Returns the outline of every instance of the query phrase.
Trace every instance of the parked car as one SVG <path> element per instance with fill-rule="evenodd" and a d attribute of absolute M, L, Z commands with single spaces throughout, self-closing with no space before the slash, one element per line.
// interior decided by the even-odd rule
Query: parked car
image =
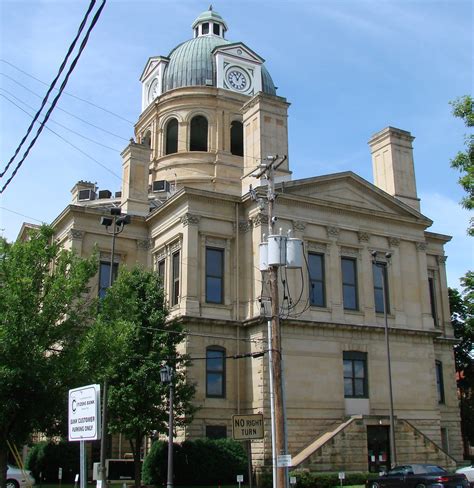
<path fill-rule="evenodd" d="M 12 465 L 8 465 L 7 469 L 7 473 L 6 488 L 22 488 L 35 485 L 35 481 L 30 471 L 26 470 L 22 470 Z"/>
<path fill-rule="evenodd" d="M 369 480 L 365 483 L 367 488 L 469 488 L 469 483 L 465 475 L 461 473 L 450 474 L 444 469 L 438 466 L 429 464 L 412 464 L 408 465 L 397 466 L 386 473 L 382 473 L 378 480 Z"/>
<path fill-rule="evenodd" d="M 470 465 L 472 466 L 467 466 L 456 470 L 456 473 L 460 473 L 464 474 L 470 483 L 471 487 L 473 487 L 474 488 L 474 464 Z"/>

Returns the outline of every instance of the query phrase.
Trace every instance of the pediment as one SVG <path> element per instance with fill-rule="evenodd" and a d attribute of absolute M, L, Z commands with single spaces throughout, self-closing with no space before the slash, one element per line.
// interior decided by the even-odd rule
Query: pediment
<path fill-rule="evenodd" d="M 301 180 L 295 180 L 284 185 L 284 193 L 309 199 L 321 200 L 334 206 L 345 207 L 350 207 L 376 213 L 380 212 L 397 216 L 409 217 L 429 220 L 418 212 L 352 172 L 340 173 L 342 174 L 329 175 Z"/>
<path fill-rule="evenodd" d="M 243 43 L 239 42 L 221 46 L 217 46 L 213 51 L 214 54 L 222 54 L 243 60 L 258 64 L 262 64 L 265 60 Z"/>
<path fill-rule="evenodd" d="M 140 81 L 143 81 L 142 82 L 152 74 L 160 63 L 163 62 L 168 63 L 170 59 L 162 56 L 156 56 L 154 57 L 150 57 L 146 64 L 141 76 L 140 77 Z"/>

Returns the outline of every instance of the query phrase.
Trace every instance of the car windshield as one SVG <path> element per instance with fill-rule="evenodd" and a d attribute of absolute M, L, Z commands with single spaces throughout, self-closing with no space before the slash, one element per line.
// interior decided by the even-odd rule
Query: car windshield
<path fill-rule="evenodd" d="M 432 474 L 445 474 L 446 472 L 447 471 L 438 466 L 429 465 L 429 466 L 424 467 L 426 468 L 426 472 Z"/>

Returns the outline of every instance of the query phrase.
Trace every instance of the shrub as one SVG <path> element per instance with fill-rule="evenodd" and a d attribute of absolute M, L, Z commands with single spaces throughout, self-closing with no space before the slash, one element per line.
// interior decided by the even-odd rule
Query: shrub
<path fill-rule="evenodd" d="M 63 471 L 62 480 L 63 483 L 69 483 L 74 482 L 75 474 L 79 473 L 80 456 L 79 449 L 79 443 L 61 441 L 57 443 L 49 442 L 41 442 L 33 446 L 28 455 L 26 462 L 27 469 L 31 470 L 38 484 L 40 480 L 40 472 L 43 480 L 49 483 L 56 483 L 58 480 L 58 471 L 61 466 Z"/>
<path fill-rule="evenodd" d="M 194 441 L 186 441 L 181 444 L 174 444 L 174 481 L 176 485 L 183 484 L 204 485 L 216 483 L 235 483 L 236 475 L 245 473 L 247 468 L 247 459 L 246 454 L 241 444 L 230 439 L 221 439 L 217 440 L 203 439 Z M 156 441 L 152 446 L 149 453 L 144 461 L 142 474 L 144 483 L 159 486 L 166 482 L 167 456 L 167 442 Z"/>

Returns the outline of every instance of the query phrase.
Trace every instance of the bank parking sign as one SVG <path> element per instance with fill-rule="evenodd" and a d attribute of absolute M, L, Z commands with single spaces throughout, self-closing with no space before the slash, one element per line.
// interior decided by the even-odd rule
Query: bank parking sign
<path fill-rule="evenodd" d="M 232 415 L 232 422 L 233 440 L 245 440 L 260 439 L 264 437 L 264 422 L 262 414 L 256 414 L 252 415 Z"/>
<path fill-rule="evenodd" d="M 69 441 L 84 441 L 100 439 L 100 385 L 96 384 L 69 390 L 68 413 L 68 435 Z"/>

